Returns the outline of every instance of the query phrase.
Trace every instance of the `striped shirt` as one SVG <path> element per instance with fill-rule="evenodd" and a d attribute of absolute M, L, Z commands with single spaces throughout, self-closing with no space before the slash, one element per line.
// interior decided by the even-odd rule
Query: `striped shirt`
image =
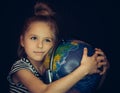
<path fill-rule="evenodd" d="M 34 67 L 29 61 L 28 59 L 24 58 L 23 58 L 19 60 L 14 63 L 11 69 L 11 71 L 10 71 L 8 76 L 7 77 L 8 82 L 9 80 L 10 93 L 30 93 L 25 86 L 21 83 L 20 82 L 16 84 L 17 83 L 14 83 L 12 79 L 12 75 L 16 72 L 22 69 L 26 69 L 31 71 L 35 76 L 42 80 L 43 80 L 42 77 Z"/>

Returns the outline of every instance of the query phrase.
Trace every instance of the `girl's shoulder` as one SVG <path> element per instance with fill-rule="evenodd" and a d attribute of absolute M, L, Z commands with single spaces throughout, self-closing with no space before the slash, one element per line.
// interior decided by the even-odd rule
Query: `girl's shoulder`
<path fill-rule="evenodd" d="M 27 69 L 31 70 L 31 66 L 30 62 L 26 59 L 24 58 L 22 58 L 18 60 L 12 65 L 11 69 L 10 74 L 14 73 L 19 70 L 22 69 Z"/>
<path fill-rule="evenodd" d="M 13 63 L 13 64 L 10 70 L 9 75 L 11 75 L 18 71 L 22 69 L 30 70 L 35 76 L 38 76 L 38 73 L 34 67 L 27 58 L 22 58 L 20 59 Z"/>
<path fill-rule="evenodd" d="M 9 82 L 13 83 L 12 79 L 12 75 L 18 71 L 24 69 L 31 71 L 35 76 L 41 79 L 42 79 L 42 77 L 37 71 L 27 58 L 22 58 L 20 59 L 15 62 L 14 62 L 8 75 L 7 78 Z"/>
<path fill-rule="evenodd" d="M 22 69 L 30 70 L 35 76 L 40 77 L 40 74 L 38 72 L 27 58 L 22 58 L 18 60 L 13 64 L 9 73 L 9 75 L 11 75 L 18 71 Z"/>

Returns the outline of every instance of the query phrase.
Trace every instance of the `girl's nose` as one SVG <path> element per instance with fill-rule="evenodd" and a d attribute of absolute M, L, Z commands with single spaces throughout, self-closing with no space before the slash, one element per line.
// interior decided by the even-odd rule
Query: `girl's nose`
<path fill-rule="evenodd" d="M 43 48 L 43 43 L 44 42 L 40 41 L 38 43 L 38 48 Z"/>

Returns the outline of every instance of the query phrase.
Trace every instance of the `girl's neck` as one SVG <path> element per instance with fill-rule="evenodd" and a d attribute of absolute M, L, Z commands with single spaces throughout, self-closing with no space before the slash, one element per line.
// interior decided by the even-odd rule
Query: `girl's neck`
<path fill-rule="evenodd" d="M 40 62 L 35 62 L 37 63 L 32 63 L 36 70 L 42 75 L 44 73 L 45 69 L 44 64 L 43 66 L 42 62 L 38 63 Z"/>
<path fill-rule="evenodd" d="M 40 62 L 35 62 L 34 60 L 34 62 L 30 60 L 30 62 L 38 72 L 42 75 L 44 73 L 45 69 L 42 61 Z"/>

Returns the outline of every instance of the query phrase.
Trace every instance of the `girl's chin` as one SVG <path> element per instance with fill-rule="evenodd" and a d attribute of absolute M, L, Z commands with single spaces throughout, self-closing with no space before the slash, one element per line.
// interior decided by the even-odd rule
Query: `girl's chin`
<path fill-rule="evenodd" d="M 40 62 L 44 60 L 44 58 L 36 58 L 36 61 Z"/>
<path fill-rule="evenodd" d="M 28 56 L 29 61 L 30 60 L 34 62 L 39 62 L 43 61 L 44 57 L 39 56 L 35 56 L 30 58 Z"/>

